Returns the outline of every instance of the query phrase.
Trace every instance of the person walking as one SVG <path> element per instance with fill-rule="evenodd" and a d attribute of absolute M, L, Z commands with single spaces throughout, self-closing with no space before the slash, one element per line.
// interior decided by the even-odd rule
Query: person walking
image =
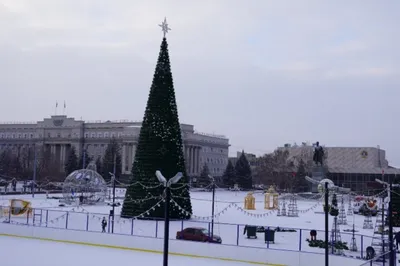
<path fill-rule="evenodd" d="M 398 250 L 400 242 L 400 231 L 396 233 L 394 239 L 395 237 L 396 246 L 396 250 Z"/>
<path fill-rule="evenodd" d="M 105 217 L 104 216 L 101 223 L 102 229 L 102 233 L 106 232 L 105 229 L 107 225 L 107 222 Z"/>

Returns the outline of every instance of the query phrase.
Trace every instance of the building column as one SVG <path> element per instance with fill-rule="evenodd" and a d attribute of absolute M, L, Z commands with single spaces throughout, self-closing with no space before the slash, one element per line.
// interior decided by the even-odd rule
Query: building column
<path fill-rule="evenodd" d="M 132 171 L 133 157 L 132 159 L 133 151 L 133 147 L 130 143 L 127 147 L 128 148 L 127 153 L 128 151 L 128 171 L 130 172 Z"/>
<path fill-rule="evenodd" d="M 190 171 L 193 176 L 194 170 L 194 165 L 195 161 L 194 154 L 194 146 L 191 146 L 191 153 L 190 151 L 191 155 L 191 160 L 190 169 L 191 169 Z"/>
<path fill-rule="evenodd" d="M 196 168 L 197 173 L 200 173 L 201 169 L 200 168 L 200 153 L 201 147 L 198 147 L 197 150 L 197 170 Z"/>
<path fill-rule="evenodd" d="M 61 171 L 62 171 L 63 161 L 62 157 L 63 157 L 62 155 L 63 145 L 60 145 L 60 152 L 58 156 L 58 163 L 59 161 Z"/>
<path fill-rule="evenodd" d="M 122 146 L 122 157 L 121 168 L 122 166 L 121 173 L 125 174 L 123 173 L 125 173 L 126 159 L 126 152 L 125 148 L 126 146 L 124 143 Z"/>
<path fill-rule="evenodd" d="M 188 171 L 189 161 L 188 150 L 188 146 L 185 145 L 184 151 L 185 165 L 185 166 Z"/>
<path fill-rule="evenodd" d="M 198 174 L 197 170 L 198 164 L 198 153 L 197 155 L 198 148 L 196 145 L 194 148 L 194 169 L 193 171 L 196 176 Z"/>
<path fill-rule="evenodd" d="M 60 163 L 62 167 L 64 160 L 64 148 L 65 146 L 64 145 L 60 145 Z"/>
<path fill-rule="evenodd" d="M 191 169 L 192 159 L 191 155 L 192 157 L 191 150 L 191 146 L 188 146 L 188 172 L 190 176 L 191 174 Z"/>
<path fill-rule="evenodd" d="M 56 152 L 56 146 L 54 145 L 50 145 L 50 150 L 52 155 L 54 156 Z"/>

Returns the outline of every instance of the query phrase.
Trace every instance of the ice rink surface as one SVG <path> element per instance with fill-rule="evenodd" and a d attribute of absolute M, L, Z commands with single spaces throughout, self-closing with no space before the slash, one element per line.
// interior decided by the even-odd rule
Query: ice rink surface
<path fill-rule="evenodd" d="M 162 254 L 158 254 L 134 251 L 97 247 L 55 242 L 0 236 L 0 253 L 3 259 L 1 265 L 8 266 L 82 266 L 94 265 L 96 266 L 127 265 L 162 266 L 162 262 L 163 258 Z M 248 266 L 253 264 L 209 259 L 194 258 L 169 255 L 169 265 L 174 266 L 235 266 Z"/>

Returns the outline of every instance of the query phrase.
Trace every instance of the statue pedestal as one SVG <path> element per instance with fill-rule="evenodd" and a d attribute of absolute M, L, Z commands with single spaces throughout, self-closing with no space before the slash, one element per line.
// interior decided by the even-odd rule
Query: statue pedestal
<path fill-rule="evenodd" d="M 323 166 L 317 165 L 319 166 L 314 166 L 312 169 L 312 178 L 318 181 L 319 181 L 323 180 L 325 175 L 324 174 L 324 170 Z M 314 193 L 318 193 L 318 185 L 316 184 L 312 184 L 311 192 Z"/>

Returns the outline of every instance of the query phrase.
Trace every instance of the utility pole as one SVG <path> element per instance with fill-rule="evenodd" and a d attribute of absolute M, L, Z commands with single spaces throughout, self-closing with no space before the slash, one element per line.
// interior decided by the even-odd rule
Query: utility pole
<path fill-rule="evenodd" d="M 325 204 L 324 208 L 325 216 L 325 266 L 329 266 L 329 249 L 328 245 L 329 239 L 329 197 L 328 182 L 326 182 L 325 185 Z"/>
<path fill-rule="evenodd" d="M 215 204 L 215 178 L 210 175 L 208 175 L 212 183 L 212 209 L 211 226 L 211 230 L 210 237 L 213 237 L 214 235 L 214 220 Z"/>

